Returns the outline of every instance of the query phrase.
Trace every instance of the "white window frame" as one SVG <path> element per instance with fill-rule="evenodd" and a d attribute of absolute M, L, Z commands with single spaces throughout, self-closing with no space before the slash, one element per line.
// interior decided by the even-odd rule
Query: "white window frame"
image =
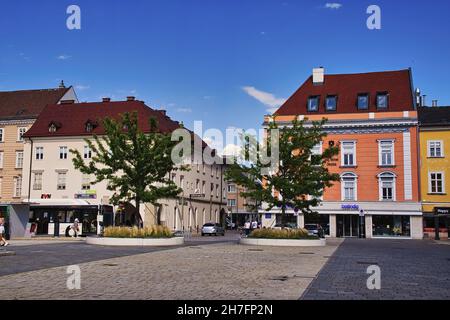
<path fill-rule="evenodd" d="M 18 198 L 21 197 L 22 187 L 22 178 L 21 176 L 18 176 L 14 177 L 14 185 L 13 196 L 14 198 Z"/>
<path fill-rule="evenodd" d="M 427 157 L 432 158 L 443 158 L 444 156 L 444 141 L 442 140 L 428 140 L 427 143 Z M 439 156 L 435 155 L 431 155 L 431 145 L 432 143 L 437 144 L 435 143 L 439 143 L 440 145 L 441 152 Z M 434 147 L 436 151 L 436 144 Z"/>
<path fill-rule="evenodd" d="M 358 177 L 355 173 L 351 172 L 345 172 L 341 174 L 341 201 L 345 202 L 358 201 Z M 345 199 L 345 179 L 349 179 L 352 178 L 354 182 L 354 199 Z"/>
<path fill-rule="evenodd" d="M 4 141 L 4 136 L 5 130 L 4 128 L 0 128 L 0 143 L 3 143 Z"/>
<path fill-rule="evenodd" d="M 432 172 L 428 172 L 428 192 L 429 194 L 442 195 L 446 193 L 445 178 L 445 172 L 439 171 L 434 171 Z M 442 182 L 442 192 L 433 192 L 432 189 L 432 182 L 431 175 L 433 174 L 441 174 Z"/>
<path fill-rule="evenodd" d="M 227 202 L 227 206 L 230 207 L 236 207 L 236 199 L 228 199 Z M 234 202 L 234 205 L 230 204 L 233 202 Z"/>
<path fill-rule="evenodd" d="M 340 142 L 341 156 L 341 166 L 344 167 L 356 167 L 357 165 L 357 147 L 356 149 L 357 142 L 353 140 L 345 140 Z M 344 145 L 351 143 L 353 144 L 353 164 L 345 164 L 345 160 Z"/>
<path fill-rule="evenodd" d="M 59 149 L 59 159 L 62 160 L 67 160 L 68 158 L 68 147 L 66 146 L 60 146 Z"/>
<path fill-rule="evenodd" d="M 3 169 L 4 165 L 4 151 L 0 151 L 0 169 Z"/>
<path fill-rule="evenodd" d="M 35 149 L 35 160 L 43 160 L 44 156 L 44 147 L 40 146 L 36 146 Z"/>
<path fill-rule="evenodd" d="M 393 202 L 397 201 L 396 194 L 397 175 L 395 173 L 391 172 L 382 172 L 376 177 L 378 177 L 379 193 L 379 201 L 384 202 Z M 382 178 L 387 177 L 385 176 L 390 175 L 392 178 L 393 183 L 392 192 L 392 198 L 391 200 L 383 199 L 383 193 L 382 182 Z"/>
<path fill-rule="evenodd" d="M 83 151 L 84 152 L 83 157 L 85 159 L 91 159 L 92 157 L 92 151 L 90 147 L 88 146 L 90 145 L 85 145 Z"/>
<path fill-rule="evenodd" d="M 379 166 L 385 166 L 383 167 L 390 166 L 395 166 L 395 140 L 391 139 L 387 139 L 385 140 L 378 140 L 378 148 L 379 162 Z M 382 147 L 383 143 L 391 143 L 391 155 L 392 163 L 390 164 L 383 164 L 382 151 Z"/>
<path fill-rule="evenodd" d="M 58 191 L 62 191 L 67 189 L 67 172 L 65 171 L 57 171 L 57 189 Z M 64 179 L 60 179 L 62 174 L 63 176 L 64 174 Z M 60 183 L 63 181 L 65 183 Z"/>
<path fill-rule="evenodd" d="M 42 190 L 43 178 L 43 172 L 33 172 L 33 190 Z M 36 183 L 36 179 L 37 175 L 40 175 L 40 185 Z"/>
<path fill-rule="evenodd" d="M 81 187 L 82 190 L 90 190 L 91 186 L 91 176 L 88 174 L 82 174 L 82 178 Z"/>
<path fill-rule="evenodd" d="M 227 188 L 227 192 L 230 193 L 234 193 L 232 194 L 236 193 L 237 187 L 236 189 L 236 184 L 229 184 Z M 234 191 L 231 190 L 231 187 L 234 187 Z"/>
<path fill-rule="evenodd" d="M 15 168 L 18 169 L 23 169 L 24 156 L 24 152 L 22 151 L 16 151 L 16 155 Z"/>
<path fill-rule="evenodd" d="M 23 142 L 24 140 L 23 135 L 27 132 L 27 128 L 25 127 L 18 127 L 17 130 L 17 142 Z M 20 132 L 23 130 L 23 133 Z"/>

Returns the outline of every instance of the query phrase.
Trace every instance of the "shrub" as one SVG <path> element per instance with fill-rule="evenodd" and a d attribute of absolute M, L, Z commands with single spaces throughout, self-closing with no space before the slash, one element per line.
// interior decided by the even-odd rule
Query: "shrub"
<path fill-rule="evenodd" d="M 249 238 L 272 239 L 317 239 L 317 237 L 309 235 L 307 230 L 303 229 L 256 229 L 250 234 Z"/>
<path fill-rule="evenodd" d="M 167 227 L 163 226 L 152 226 L 146 227 L 140 229 L 136 227 L 109 227 L 105 228 L 104 233 L 104 237 L 119 238 L 169 238 L 174 237 L 172 233 Z"/>

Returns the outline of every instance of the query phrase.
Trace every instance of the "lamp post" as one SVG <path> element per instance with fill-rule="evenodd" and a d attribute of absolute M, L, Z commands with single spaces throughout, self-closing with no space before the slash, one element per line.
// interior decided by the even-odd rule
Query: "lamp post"
<path fill-rule="evenodd" d="M 365 223 L 364 224 L 365 213 L 363 209 L 361 209 L 359 213 L 360 226 L 359 229 L 359 238 L 365 238 L 365 233 L 364 229 Z"/>

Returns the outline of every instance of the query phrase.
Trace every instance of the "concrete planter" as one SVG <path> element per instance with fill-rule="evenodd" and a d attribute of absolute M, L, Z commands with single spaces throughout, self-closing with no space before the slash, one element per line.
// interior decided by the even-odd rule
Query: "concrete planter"
<path fill-rule="evenodd" d="M 269 239 L 247 238 L 242 238 L 239 243 L 243 245 L 266 246 L 272 246 L 295 247 L 309 247 L 326 246 L 326 239 L 309 240 L 305 239 L 296 240 L 288 239 Z"/>
<path fill-rule="evenodd" d="M 162 238 L 144 238 L 146 239 L 138 238 L 119 238 L 97 237 L 87 237 L 86 242 L 88 244 L 94 245 L 111 246 L 176 246 L 184 244 L 184 237 Z"/>

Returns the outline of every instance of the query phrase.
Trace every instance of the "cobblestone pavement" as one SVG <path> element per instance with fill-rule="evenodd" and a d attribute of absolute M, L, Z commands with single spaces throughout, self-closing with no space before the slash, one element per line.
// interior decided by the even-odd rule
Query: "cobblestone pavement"
<path fill-rule="evenodd" d="M 385 299 L 389 300 L 396 299 L 450 299 L 450 247 L 433 241 L 389 240 L 374 240 L 346 239 L 321 271 L 317 279 L 313 281 L 303 298 L 307 300 L 316 299 Z M 381 290 L 368 290 L 366 283 L 369 276 L 366 272 L 369 265 L 378 265 L 381 270 Z"/>
<path fill-rule="evenodd" d="M 48 268 L 0 276 L 0 299 L 159 299 L 186 299 L 190 300 L 203 299 L 298 299 L 339 245 L 341 240 L 329 240 L 327 247 L 313 248 L 296 248 L 254 247 L 238 245 L 234 240 L 222 243 L 219 237 L 213 241 L 189 242 L 183 247 L 168 249 L 155 248 L 152 252 L 138 253 L 144 248 L 122 249 L 125 256 L 104 259 L 100 257 L 79 263 L 81 274 L 81 290 L 67 290 L 67 265 Z M 51 252 L 55 246 L 76 246 L 79 257 L 92 250 L 86 244 L 47 245 L 45 255 L 54 256 Z M 9 264 L 18 264 L 11 260 L 17 257 L 3 257 L 0 261 L 0 270 Z M 96 251 L 113 249 L 104 247 L 96 247 Z M 20 256 L 20 248 L 16 247 L 16 251 Z M 29 260 L 37 260 L 30 255 Z M 95 251 L 87 255 L 95 255 Z"/>

